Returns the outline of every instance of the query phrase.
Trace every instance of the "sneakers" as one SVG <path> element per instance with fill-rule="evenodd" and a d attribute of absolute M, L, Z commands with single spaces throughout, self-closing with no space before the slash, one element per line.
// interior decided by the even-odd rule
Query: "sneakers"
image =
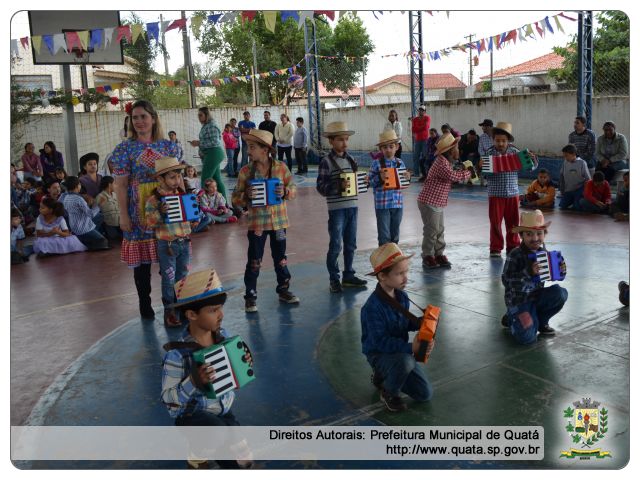
<path fill-rule="evenodd" d="M 288 290 L 287 290 L 280 292 L 278 296 L 280 302 L 286 303 L 289 304 L 296 304 L 300 302 L 299 298 Z"/>
<path fill-rule="evenodd" d="M 245 312 L 248 313 L 253 313 L 258 311 L 257 305 L 256 302 L 256 297 L 245 297 Z"/>
<path fill-rule="evenodd" d="M 339 293 L 343 292 L 342 283 L 341 285 L 340 281 L 331 281 L 330 284 L 330 291 L 333 293 Z"/>
<path fill-rule="evenodd" d="M 348 278 L 343 278 L 342 282 L 342 286 L 345 287 L 365 287 L 367 283 L 367 280 L 361 279 L 355 276 L 352 277 L 347 279 Z"/>
<path fill-rule="evenodd" d="M 546 325 L 539 328 L 539 334 L 545 336 L 554 336 L 555 334 L 555 329 L 554 329 L 548 325 Z"/>
<path fill-rule="evenodd" d="M 375 369 L 371 376 L 371 382 L 374 386 L 377 389 L 381 391 L 383 390 L 383 385 L 384 377 L 376 370 Z"/>
<path fill-rule="evenodd" d="M 228 223 L 235 223 L 239 220 L 238 219 L 235 215 L 231 215 L 227 220 Z"/>
<path fill-rule="evenodd" d="M 451 267 L 451 263 L 449 262 L 447 257 L 444 255 L 438 255 L 435 257 L 435 261 L 436 261 L 438 266 L 443 267 Z"/>
<path fill-rule="evenodd" d="M 490 257 L 501 257 L 501 251 L 496 251 L 492 250 L 491 252 L 490 250 Z"/>
<path fill-rule="evenodd" d="M 384 390 L 380 391 L 380 398 L 389 411 L 394 412 L 404 411 L 408 408 L 405 403 L 401 398 L 397 396 L 393 396 Z"/>
<path fill-rule="evenodd" d="M 503 328 L 510 328 L 510 323 L 509 318 L 507 314 L 506 314 L 504 315 L 503 315 L 501 320 L 501 324 Z"/>
<path fill-rule="evenodd" d="M 423 258 L 422 264 L 423 268 L 428 269 L 432 269 L 437 268 L 440 266 L 436 260 L 436 257 L 432 256 L 427 256 Z"/>

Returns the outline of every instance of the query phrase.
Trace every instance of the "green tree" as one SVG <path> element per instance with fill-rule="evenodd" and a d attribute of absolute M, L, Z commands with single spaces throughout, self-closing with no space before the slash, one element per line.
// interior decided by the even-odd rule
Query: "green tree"
<path fill-rule="evenodd" d="M 252 22 L 237 21 L 220 24 L 203 24 L 202 30 L 196 35 L 201 42 L 200 51 L 208 55 L 219 67 L 217 78 L 229 77 L 250 74 L 253 64 L 253 45 L 255 41 L 258 74 L 272 70 L 291 67 L 300 63 L 296 73 L 304 77 L 306 73 L 304 41 L 304 31 L 291 17 L 284 23 L 277 16 L 275 32 L 268 31 L 262 13 L 258 12 Z M 352 14 L 347 14 L 340 19 L 333 30 L 322 18 L 316 18 L 316 34 L 319 55 L 364 57 L 372 52 L 374 47 L 360 19 Z M 319 61 L 319 78 L 329 90 L 337 88 L 345 91 L 357 84 L 362 73 L 363 61 L 349 62 L 342 58 Z M 287 75 L 271 75 L 259 80 L 261 97 L 259 101 L 277 104 L 281 102 L 287 92 Z M 235 103 L 249 103 L 252 98 L 252 84 L 250 80 L 224 84 L 217 88 L 217 93 L 224 102 Z M 199 12 L 201 16 L 209 12 Z"/>
<path fill-rule="evenodd" d="M 630 78 L 630 50 L 629 46 L 630 30 L 630 24 L 628 16 L 622 11 L 604 11 L 595 15 L 600 27 L 596 31 L 593 38 L 593 84 L 594 92 L 598 94 L 614 93 L 619 94 L 628 94 Z M 564 60 L 562 68 L 551 70 L 550 75 L 559 81 L 565 82 L 569 88 L 577 88 L 579 78 L 578 67 L 577 35 L 574 35 L 570 43 L 564 47 L 555 47 L 554 52 L 562 56 Z"/>

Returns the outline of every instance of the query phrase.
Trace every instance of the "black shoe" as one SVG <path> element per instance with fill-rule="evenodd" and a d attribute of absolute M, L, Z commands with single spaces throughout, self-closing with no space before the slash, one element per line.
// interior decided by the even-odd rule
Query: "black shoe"
<path fill-rule="evenodd" d="M 355 276 L 352 277 L 347 279 L 343 278 L 342 282 L 342 286 L 345 287 L 364 287 L 368 284 L 367 280 L 361 279 Z"/>
<path fill-rule="evenodd" d="M 376 388 L 377 389 L 381 391 L 383 390 L 383 385 L 384 377 L 377 371 L 375 369 L 371 376 L 371 382 Z"/>
<path fill-rule="evenodd" d="M 289 304 L 296 304 L 300 302 L 299 298 L 288 290 L 286 290 L 279 293 L 279 301 L 282 302 Z"/>
<path fill-rule="evenodd" d="M 385 405 L 389 411 L 394 412 L 405 411 L 407 407 L 404 401 L 400 397 L 396 396 L 392 396 L 383 389 L 380 393 L 380 398 Z"/>
<path fill-rule="evenodd" d="M 342 283 L 341 285 L 340 281 L 331 281 L 330 284 L 330 291 L 333 293 L 339 293 L 343 292 Z"/>
<path fill-rule="evenodd" d="M 501 320 L 501 324 L 503 328 L 510 328 L 510 323 L 508 315 L 504 314 L 506 315 L 503 315 Z"/>
<path fill-rule="evenodd" d="M 554 329 L 548 325 L 546 325 L 539 328 L 539 334 L 545 336 L 555 336 L 555 329 Z"/>
<path fill-rule="evenodd" d="M 253 313 L 258 311 L 257 305 L 256 302 L 256 297 L 245 297 L 245 312 L 248 313 Z"/>
<path fill-rule="evenodd" d="M 149 297 L 148 299 L 140 300 L 139 304 L 139 308 L 141 319 L 146 320 L 155 320 L 155 312 L 151 305 L 151 301 Z"/>

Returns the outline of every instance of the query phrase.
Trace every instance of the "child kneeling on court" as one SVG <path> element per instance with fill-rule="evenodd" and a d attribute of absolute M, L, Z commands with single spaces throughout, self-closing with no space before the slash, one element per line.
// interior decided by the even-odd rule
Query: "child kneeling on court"
<path fill-rule="evenodd" d="M 377 248 L 369 257 L 374 270 L 367 275 L 377 276 L 378 283 L 374 292 L 361 309 L 362 343 L 362 350 L 373 370 L 372 382 L 380 391 L 380 397 L 389 411 L 401 411 L 407 408 L 399 393 L 403 392 L 415 400 L 422 402 L 430 400 L 433 393 L 433 388 L 422 368 L 416 363 L 415 356 L 419 350 L 418 335 L 409 343 L 408 331 L 418 331 L 420 324 L 411 320 L 401 310 L 409 311 L 409 297 L 404 291 L 408 280 L 409 260 L 413 255 L 405 256 L 395 243 L 387 243 Z M 433 347 L 432 341 L 427 349 L 429 353 Z"/>
<path fill-rule="evenodd" d="M 545 223 L 544 216 L 540 210 L 521 212 L 519 225 L 511 230 L 521 236 L 521 245 L 510 252 L 505 263 L 502 275 L 502 282 L 505 287 L 505 301 L 507 308 L 507 313 L 502 320 L 503 327 L 510 329 L 511 333 L 517 342 L 524 345 L 534 343 L 537 339 L 537 335 L 553 336 L 556 332 L 549 324 L 550 319 L 560 311 L 567 300 L 568 294 L 567 290 L 557 284 L 544 288 L 544 281 L 537 281 L 536 277 L 540 272 L 538 263 L 530 261 L 528 254 L 546 250 L 544 241 L 550 222 Z M 566 272 L 566 267 L 563 261 L 560 267 L 562 272 Z"/>
<path fill-rule="evenodd" d="M 228 336 L 222 327 L 223 307 L 228 295 L 214 269 L 191 273 L 175 284 L 176 303 L 170 306 L 178 310 L 188 323 L 181 336 L 180 341 L 167 343 L 164 348 L 167 352 L 163 358 L 162 387 L 161 398 L 175 422 L 175 426 L 235 426 L 239 425 L 231 410 L 235 395 L 233 389 L 213 399 L 206 397 L 206 387 L 216 379 L 215 369 L 207 364 L 197 364 L 192 357 L 194 352 L 221 342 Z M 221 468 L 246 468 L 252 464 L 246 458 L 242 460 L 217 460 Z M 208 468 L 206 462 L 189 460 L 190 468 Z M 250 353 L 245 353 L 244 360 L 252 367 L 253 361 Z"/>

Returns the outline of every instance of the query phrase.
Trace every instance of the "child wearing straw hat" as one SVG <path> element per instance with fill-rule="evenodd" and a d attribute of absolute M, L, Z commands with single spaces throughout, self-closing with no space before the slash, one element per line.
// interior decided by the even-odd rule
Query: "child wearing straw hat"
<path fill-rule="evenodd" d="M 278 178 L 282 182 L 277 188 L 275 194 L 287 201 L 295 198 L 296 188 L 292 175 L 286 164 L 273 158 L 275 150 L 272 144 L 273 136 L 269 131 L 252 129 L 241 137 L 246 144 L 251 163 L 240 168 L 237 184 L 232 197 L 233 204 L 238 207 L 248 207 L 248 231 L 247 236 L 249 241 L 248 256 L 244 277 L 246 292 L 245 297 L 245 312 L 250 313 L 257 312 L 257 282 L 260 271 L 266 241 L 269 236 L 277 282 L 276 290 L 280 302 L 291 304 L 298 304 L 300 299 L 289 290 L 291 275 L 287 267 L 286 244 L 286 231 L 289 226 L 286 202 L 284 201 L 277 205 L 268 205 L 264 207 L 251 207 L 251 200 L 254 196 L 254 190 L 249 183 L 254 179 Z"/>
<path fill-rule="evenodd" d="M 196 363 L 193 358 L 193 352 L 222 342 L 228 336 L 222 326 L 224 316 L 223 306 L 228 296 L 215 270 L 210 269 L 190 274 L 175 284 L 176 302 L 170 306 L 177 309 L 188 322 L 178 341 L 170 342 L 163 346 L 166 351 L 163 360 L 161 397 L 171 417 L 175 419 L 175 426 L 237 426 L 240 425 L 231 411 L 236 392 L 232 390 L 214 399 L 207 398 L 205 386 L 216 379 L 216 371 L 212 366 Z M 218 461 L 222 468 L 248 467 L 251 462 L 230 460 Z M 204 463 L 189 460 L 190 468 L 208 468 Z M 253 363 L 252 356 L 248 351 L 243 358 L 250 367 Z"/>
<path fill-rule="evenodd" d="M 406 179 L 410 180 L 410 173 L 401 159 L 396 157 L 396 153 L 399 147 L 400 141 L 394 130 L 384 130 L 379 136 L 379 143 L 375 146 L 379 148 L 381 155 L 379 159 L 373 161 L 369 173 L 369 181 L 374 191 L 375 210 L 377 222 L 378 240 L 379 246 L 390 242 L 399 243 L 399 232 L 403 214 L 403 194 L 401 189 L 384 190 L 383 185 L 385 180 L 382 176 L 382 168 L 405 168 L 404 175 Z"/>
<path fill-rule="evenodd" d="M 510 252 L 507 257 L 502 274 L 502 282 L 505 288 L 505 301 L 507 308 L 507 313 L 502 320 L 502 324 L 505 328 L 509 328 L 512 335 L 518 343 L 526 345 L 535 342 L 538 334 L 545 336 L 555 336 L 555 330 L 549 326 L 549 320 L 561 310 L 568 297 L 568 293 L 566 289 L 556 284 L 549 287 L 544 287 L 544 282 L 536 282 L 533 277 L 539 274 L 539 263 L 529 261 L 528 254 L 545 250 L 545 237 L 551 222 L 545 222 L 543 213 L 539 210 L 521 212 L 519 225 L 514 226 L 512 232 L 521 238 L 521 244 Z M 563 261 L 560 268 L 566 273 L 566 267 Z"/>
<path fill-rule="evenodd" d="M 318 192 L 326 198 L 329 213 L 328 226 L 330 242 L 326 261 L 330 279 L 330 291 L 334 293 L 340 293 L 344 287 L 356 287 L 361 288 L 366 286 L 367 281 L 356 277 L 353 267 L 353 261 L 357 247 L 356 239 L 357 237 L 358 197 L 345 197 L 341 195 L 340 173 L 356 173 L 358 169 L 357 163 L 347 152 L 349 139 L 355 132 L 349 129 L 345 122 L 337 121 L 326 125 L 323 136 L 327 138 L 333 149 L 320 161 L 316 187 Z M 338 259 L 341 249 L 344 253 L 344 266 L 342 284 L 340 280 L 340 272 Z"/>
<path fill-rule="evenodd" d="M 145 219 L 147 228 L 154 229 L 159 260 L 161 277 L 162 300 L 164 307 L 164 323 L 166 327 L 172 328 L 181 326 L 181 322 L 177 317 L 173 308 L 168 306 L 175 302 L 174 284 L 186 276 L 189 269 L 191 257 L 191 225 L 188 221 L 171 223 L 165 223 L 164 217 L 169 207 L 162 201 L 164 196 L 182 194 L 186 193 L 179 187 L 183 182 L 181 172 L 187 165 L 181 164 L 176 157 L 160 157 L 156 162 L 156 171 L 155 176 L 159 183 L 147 200 L 145 206 Z"/>
<path fill-rule="evenodd" d="M 415 317 L 411 319 L 402 311 L 408 311 L 410 300 L 404 290 L 407 284 L 410 265 L 409 260 L 413 255 L 404 255 L 396 243 L 388 243 L 379 247 L 371 254 L 370 259 L 373 271 L 366 275 L 376 276 L 378 283 L 376 288 L 361 309 L 362 351 L 373 369 L 372 382 L 380 391 L 380 397 L 389 411 L 401 411 L 407 408 L 399 393 L 403 392 L 415 400 L 421 402 L 431 400 L 433 389 L 424 371 L 416 363 L 415 356 L 419 349 L 418 335 L 410 343 L 408 332 L 419 330 L 421 320 Z M 428 348 L 429 353 L 433 347 L 433 341 Z"/>
<path fill-rule="evenodd" d="M 427 176 L 417 200 L 423 223 L 422 262 L 423 268 L 429 269 L 441 267 L 448 267 L 452 265 L 444 253 L 446 244 L 444 238 L 444 209 L 447 204 L 452 182 L 464 182 L 470 178 L 473 167 L 465 170 L 452 170 L 452 164 L 459 159 L 458 139 L 449 132 L 441 136 L 436 146 L 436 159 L 428 172 Z"/>

